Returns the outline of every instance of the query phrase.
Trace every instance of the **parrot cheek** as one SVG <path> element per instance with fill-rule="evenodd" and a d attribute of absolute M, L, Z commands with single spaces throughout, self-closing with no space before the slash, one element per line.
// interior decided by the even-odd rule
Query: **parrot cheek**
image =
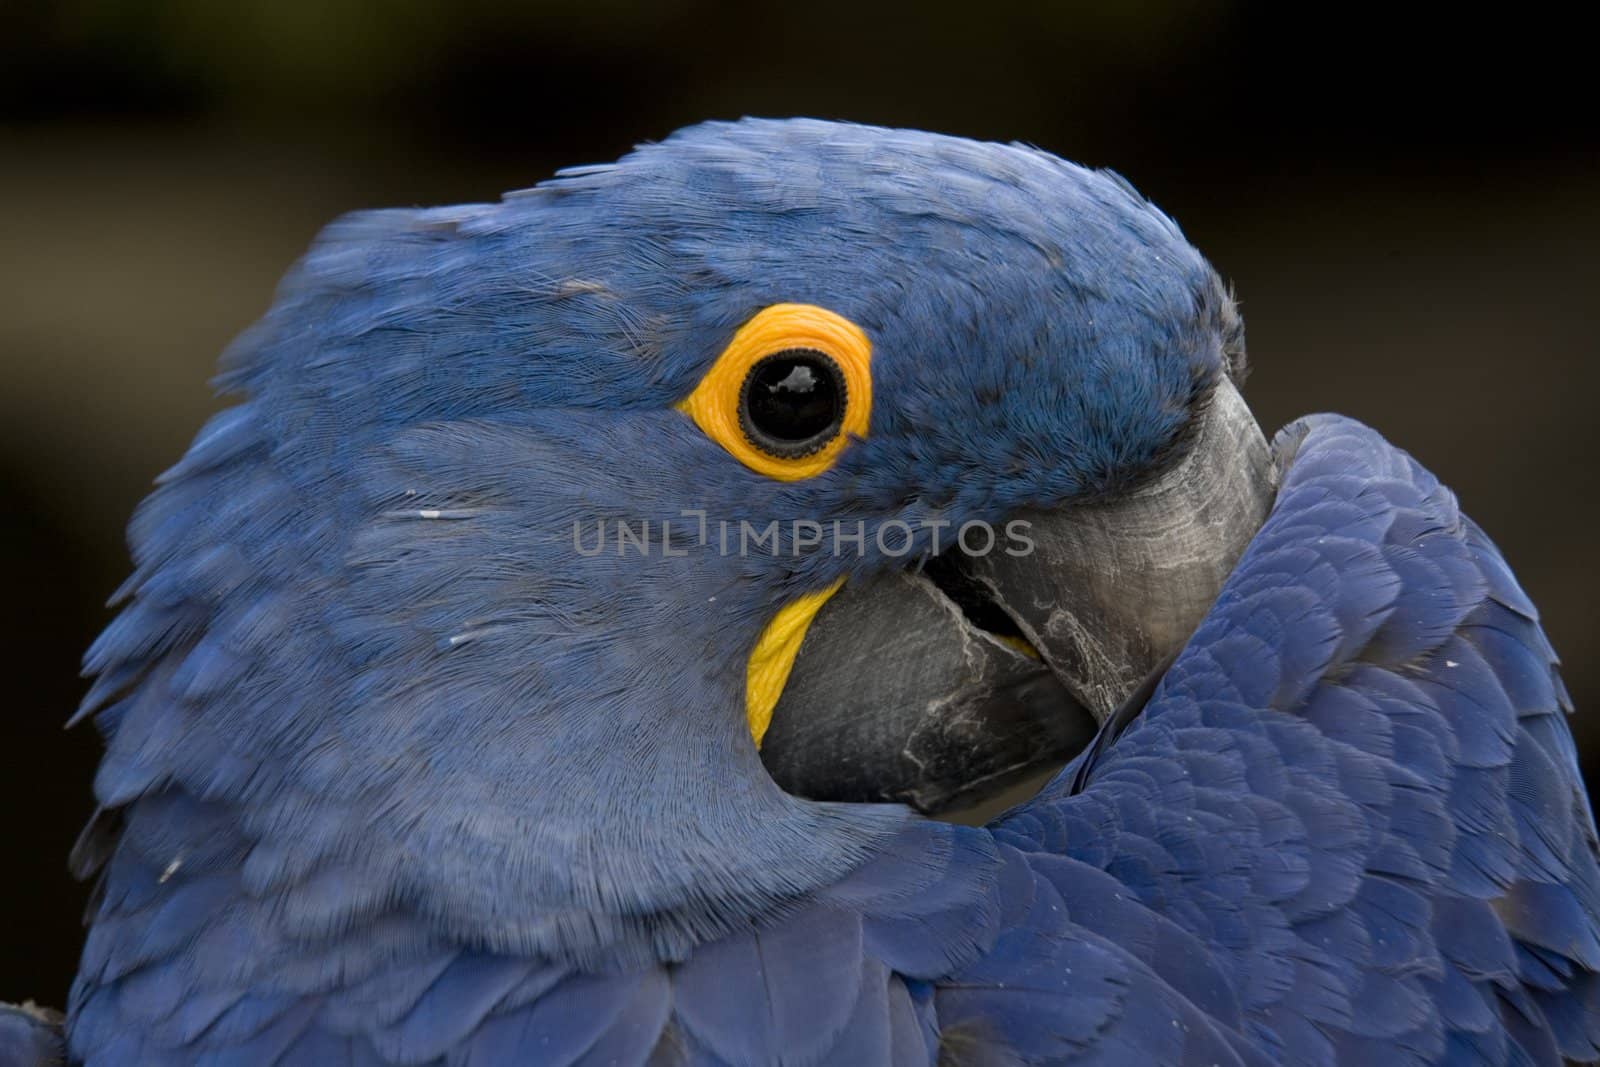
<path fill-rule="evenodd" d="M 846 586 L 821 609 L 804 638 L 762 744 L 762 760 L 780 788 L 812 799 L 906 803 L 930 815 L 984 799 L 1010 783 L 1081 752 L 1118 708 L 1143 706 L 1136 693 L 1186 643 L 1271 507 L 1276 472 L 1264 437 L 1230 381 L 1223 380 L 1198 416 L 1189 446 L 1174 464 L 1136 489 L 1115 498 L 1023 514 L 1034 549 L 1026 554 L 941 555 L 920 572 L 893 572 Z"/>

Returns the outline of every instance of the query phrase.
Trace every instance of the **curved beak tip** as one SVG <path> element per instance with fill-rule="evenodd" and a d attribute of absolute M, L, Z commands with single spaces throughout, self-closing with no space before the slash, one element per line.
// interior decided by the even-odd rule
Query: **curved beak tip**
<path fill-rule="evenodd" d="M 1231 382 L 1222 381 L 1199 416 L 1191 445 L 1172 466 L 1121 497 L 1027 513 L 1032 553 L 961 556 L 921 573 L 895 572 L 846 586 L 823 607 L 807 632 L 761 748 L 763 762 L 782 789 L 813 799 L 904 802 L 930 814 L 982 798 L 1050 763 L 1063 763 L 1088 745 L 1106 718 L 1189 639 L 1269 510 L 1276 491 L 1276 471 L 1265 438 Z M 1015 634 L 988 631 L 973 620 L 997 617 L 996 609 L 1015 624 Z M 988 598 L 987 611 L 971 611 L 973 595 Z M 1043 659 L 1030 657 L 1018 636 Z"/>

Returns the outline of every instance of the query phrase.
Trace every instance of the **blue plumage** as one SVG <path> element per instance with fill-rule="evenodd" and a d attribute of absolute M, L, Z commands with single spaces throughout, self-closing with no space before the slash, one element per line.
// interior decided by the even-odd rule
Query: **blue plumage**
<path fill-rule="evenodd" d="M 763 770 L 743 719 L 744 664 L 763 622 L 797 593 L 904 564 L 879 553 L 577 557 L 570 525 L 599 518 L 673 523 L 692 546 L 690 507 L 717 518 L 988 518 L 1120 491 L 1182 446 L 1191 404 L 1239 360 L 1239 325 L 1222 284 L 1170 223 L 1119 180 L 1025 149 L 835 124 L 750 122 L 694 128 L 612 166 L 579 169 L 495 205 L 361 214 L 334 224 L 285 283 L 274 309 L 229 352 L 220 381 L 241 403 L 213 419 L 133 520 L 134 575 L 85 663 L 97 679 L 83 706 L 108 739 L 95 791 L 104 810 L 78 855 L 101 879 L 70 1012 L 71 1052 L 86 1064 L 268 1063 L 367 1064 L 1547 1063 L 1600 1057 L 1600 867 L 1549 644 L 1503 559 L 1431 476 L 1364 427 L 1336 418 L 1305 419 L 1280 435 L 1278 502 L 1204 622 L 1129 728 L 986 829 L 927 822 L 896 806 L 815 803 L 782 794 Z M 779 301 L 821 302 L 864 326 L 875 343 L 872 431 L 816 479 L 781 484 L 744 469 L 673 409 L 752 312 Z"/>
<path fill-rule="evenodd" d="M 64 1046 L 59 1013 L 39 1008 L 30 1002 L 19 1006 L 0 1003 L 0 1063 L 10 1067 L 54 1067 L 64 1061 Z"/>

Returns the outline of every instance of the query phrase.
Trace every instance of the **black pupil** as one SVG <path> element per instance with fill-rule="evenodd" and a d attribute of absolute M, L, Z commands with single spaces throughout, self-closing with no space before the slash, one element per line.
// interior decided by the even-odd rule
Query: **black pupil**
<path fill-rule="evenodd" d="M 823 353 L 806 349 L 793 349 L 766 356 L 750 369 L 744 387 L 744 420 L 755 444 L 784 455 L 800 455 L 820 448 L 832 437 L 842 417 L 844 402 L 844 382 L 835 362 Z"/>

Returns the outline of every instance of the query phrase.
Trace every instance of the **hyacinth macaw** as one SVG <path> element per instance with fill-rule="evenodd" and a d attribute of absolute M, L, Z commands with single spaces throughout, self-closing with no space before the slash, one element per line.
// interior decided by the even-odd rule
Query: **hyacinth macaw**
<path fill-rule="evenodd" d="M 135 571 L 86 663 L 95 680 L 81 711 L 106 737 L 95 815 L 73 857 L 97 882 L 66 1028 L 70 1060 L 87 1064 L 1550 1064 L 1600 1057 L 1600 869 L 1553 652 L 1497 550 L 1430 474 L 1367 428 L 1336 416 L 1297 421 L 1267 445 L 1239 396 L 1244 335 L 1229 292 L 1176 226 L 1119 179 L 1026 148 L 810 120 L 705 125 L 487 205 L 362 213 L 335 223 L 287 278 L 271 311 L 226 354 L 220 385 L 239 401 L 210 422 L 132 520 Z M 1071 756 L 1039 795 L 981 828 L 925 816 Z"/>

